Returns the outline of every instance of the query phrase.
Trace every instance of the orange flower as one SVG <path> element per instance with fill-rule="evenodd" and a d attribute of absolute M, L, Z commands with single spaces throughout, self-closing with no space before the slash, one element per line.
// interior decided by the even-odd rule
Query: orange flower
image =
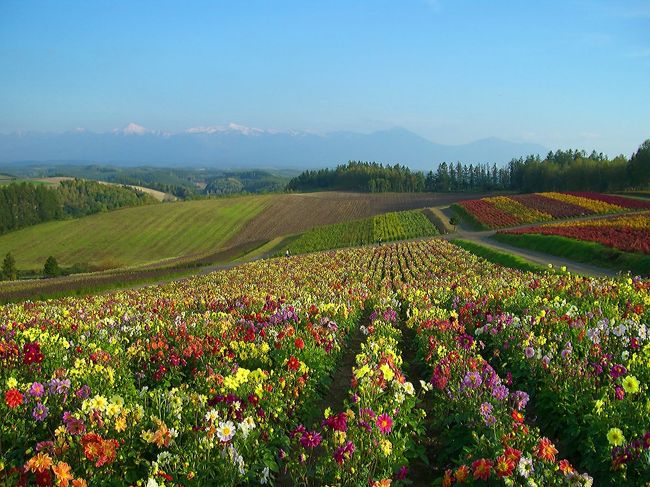
<path fill-rule="evenodd" d="M 541 438 L 538 444 L 535 449 L 535 454 L 540 458 L 549 461 L 555 461 L 555 455 L 558 451 L 553 444 L 548 438 L 544 437 L 545 438 Z"/>
<path fill-rule="evenodd" d="M 80 479 L 74 479 L 72 482 L 72 487 L 87 487 L 87 482 L 82 478 L 78 478 Z"/>
<path fill-rule="evenodd" d="M 157 420 L 158 428 L 155 432 L 153 438 L 151 442 L 154 443 L 159 447 L 167 447 L 170 442 L 172 437 L 170 431 L 166 425 L 163 421 Z"/>
<path fill-rule="evenodd" d="M 464 483 L 465 481 L 469 476 L 469 467 L 466 465 L 461 465 L 456 471 L 454 475 L 457 482 L 460 483 Z"/>
<path fill-rule="evenodd" d="M 29 460 L 25 466 L 28 471 L 35 472 L 42 472 L 49 469 L 53 465 L 52 459 L 47 453 L 40 452 Z"/>
<path fill-rule="evenodd" d="M 58 481 L 60 486 L 64 487 L 68 487 L 70 481 L 73 480 L 73 476 L 71 474 L 71 469 L 70 465 L 64 462 L 60 462 L 56 464 L 58 465 L 53 466 L 52 469 Z"/>
<path fill-rule="evenodd" d="M 445 474 L 442 481 L 442 487 L 451 487 L 453 483 L 453 473 L 451 469 L 445 470 Z"/>

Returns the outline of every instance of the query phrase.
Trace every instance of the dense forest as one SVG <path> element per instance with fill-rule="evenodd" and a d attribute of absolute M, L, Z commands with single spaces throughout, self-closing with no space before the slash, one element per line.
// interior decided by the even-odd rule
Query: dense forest
<path fill-rule="evenodd" d="M 500 168 L 495 164 L 481 164 L 441 163 L 436 170 L 426 173 L 410 170 L 405 166 L 353 161 L 335 168 L 306 171 L 291 180 L 287 186 L 288 190 L 299 191 L 337 190 L 370 192 L 467 191 L 507 190 L 524 192 L 574 190 L 609 191 L 628 189 L 644 189 L 650 185 L 650 139 L 641 145 L 638 150 L 629 160 L 622 155 L 610 160 L 601 153 L 592 152 L 589 156 L 584 150 L 573 150 L 549 152 L 545 158 L 531 155 L 525 158 L 513 159 L 506 167 Z"/>
<path fill-rule="evenodd" d="M 155 199 L 147 194 L 132 188 L 98 183 L 98 182 L 75 179 L 61 181 L 60 185 L 54 188 L 45 186 L 26 183 L 16 183 L 0 186 L 0 234 L 39 223 L 57 219 L 74 218 L 128 206 L 136 206 L 157 203 Z"/>

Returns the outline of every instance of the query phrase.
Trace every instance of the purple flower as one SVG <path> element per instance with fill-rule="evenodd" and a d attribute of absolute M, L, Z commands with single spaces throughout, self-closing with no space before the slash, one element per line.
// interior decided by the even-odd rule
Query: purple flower
<path fill-rule="evenodd" d="M 75 394 L 78 399 L 86 399 L 90 396 L 91 390 L 89 386 L 88 385 L 84 385 L 76 391 Z"/>
<path fill-rule="evenodd" d="M 509 393 L 509 389 L 504 385 L 503 386 L 502 384 L 497 386 L 492 389 L 492 396 L 499 400 L 504 400 L 508 397 Z"/>
<path fill-rule="evenodd" d="M 530 358 L 534 357 L 535 353 L 534 348 L 529 346 L 525 348 L 525 354 L 526 358 L 530 359 Z"/>
<path fill-rule="evenodd" d="M 67 432 L 72 435 L 80 435 L 85 433 L 86 429 L 84 421 L 80 419 L 70 416 L 68 420 L 65 423 Z"/>
<path fill-rule="evenodd" d="M 408 467 L 405 465 L 401 467 L 396 474 L 396 479 L 399 480 L 403 480 L 407 477 L 408 473 Z"/>
<path fill-rule="evenodd" d="M 45 393 L 45 389 L 43 385 L 42 384 L 38 382 L 34 382 L 31 386 L 29 390 L 29 394 L 34 397 L 41 397 Z"/>
<path fill-rule="evenodd" d="M 473 389 L 477 388 L 482 384 L 482 380 L 480 374 L 475 371 L 471 371 L 466 374 L 462 382 L 462 384 L 465 388 L 469 388 Z"/>
<path fill-rule="evenodd" d="M 492 404 L 491 404 L 487 402 L 483 402 L 480 406 L 479 411 L 480 409 L 480 413 L 484 418 L 492 412 L 493 408 Z"/>
<path fill-rule="evenodd" d="M 525 408 L 529 400 L 529 396 L 526 392 L 517 390 L 513 395 L 514 403 L 516 408 L 521 411 Z"/>
<path fill-rule="evenodd" d="M 43 404 L 39 402 L 34 408 L 32 414 L 32 415 L 36 420 L 40 422 L 44 421 L 47 417 L 49 413 L 49 409 Z"/>

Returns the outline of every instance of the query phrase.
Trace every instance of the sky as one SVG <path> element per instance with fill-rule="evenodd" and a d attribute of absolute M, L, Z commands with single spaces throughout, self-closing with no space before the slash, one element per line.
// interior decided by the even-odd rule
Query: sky
<path fill-rule="evenodd" d="M 577 148 L 629 155 L 650 135 L 650 1 L 606 1 L 566 0 L 533 2 L 441 0 L 350 0 L 130 1 L 0 0 L 0 132 L 33 131 L 60 132 L 82 128 L 102 133 L 134 122 L 153 130 L 180 132 L 191 127 L 233 124 L 280 130 L 370 132 L 399 126 L 442 144 L 460 144 L 487 137 L 539 143 L 550 149 Z"/>

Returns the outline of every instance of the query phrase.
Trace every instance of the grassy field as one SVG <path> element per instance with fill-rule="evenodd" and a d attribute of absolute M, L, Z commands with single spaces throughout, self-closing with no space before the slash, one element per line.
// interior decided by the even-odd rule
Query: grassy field
<path fill-rule="evenodd" d="M 419 210 L 398 212 L 391 212 L 364 219 L 356 220 L 349 222 L 318 227 L 304 233 L 283 248 L 283 252 L 287 248 L 295 254 L 337 248 L 354 246 L 426 236 L 432 236 L 438 234 L 437 230 L 428 218 Z"/>
<path fill-rule="evenodd" d="M 547 268 L 522 258 L 509 253 L 496 250 L 470 241 L 458 239 L 454 239 L 450 242 L 490 262 L 504 266 L 525 271 L 530 271 L 534 272 L 547 270 Z"/>
<path fill-rule="evenodd" d="M 635 274 L 650 276 L 650 255 L 639 254 L 620 251 L 597 243 L 581 241 L 564 237 L 533 234 L 516 235 L 506 234 L 496 234 L 493 238 L 498 241 L 519 247 L 567 258 L 575 261 L 623 271 L 629 271 Z"/>
<path fill-rule="evenodd" d="M 184 202 L 123 209 L 74 220 L 48 222 L 0 236 L 0 257 L 11 251 L 16 259 L 18 267 L 22 269 L 40 269 L 49 255 L 54 255 L 60 264 L 65 266 L 77 263 L 87 263 L 100 268 L 113 268 L 140 264 L 192 254 L 206 253 L 221 248 L 252 218 L 269 204 L 271 197 L 264 195 Z"/>

